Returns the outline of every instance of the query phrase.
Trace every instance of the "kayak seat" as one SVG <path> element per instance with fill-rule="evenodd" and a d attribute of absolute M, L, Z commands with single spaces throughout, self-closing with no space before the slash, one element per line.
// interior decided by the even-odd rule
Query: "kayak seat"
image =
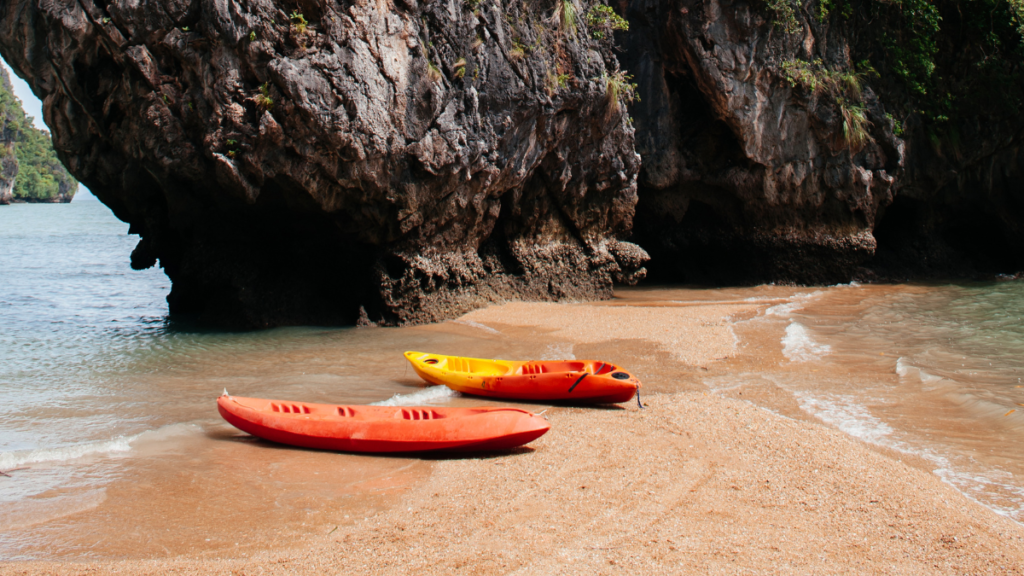
<path fill-rule="evenodd" d="M 522 375 L 537 375 L 552 372 L 580 372 L 585 370 L 586 366 L 585 362 L 575 361 L 550 361 L 546 362 L 532 362 L 523 364 L 518 373 Z"/>
<path fill-rule="evenodd" d="M 508 372 L 508 367 L 493 361 L 469 358 L 457 357 L 447 357 L 444 366 L 440 365 L 435 365 L 436 367 L 445 368 L 452 372 L 458 372 L 475 374 L 483 376 L 488 376 L 501 375 Z"/>
<path fill-rule="evenodd" d="M 520 374 L 525 375 L 533 375 L 542 374 L 548 372 L 547 368 L 544 364 L 536 363 L 528 363 L 521 366 Z"/>

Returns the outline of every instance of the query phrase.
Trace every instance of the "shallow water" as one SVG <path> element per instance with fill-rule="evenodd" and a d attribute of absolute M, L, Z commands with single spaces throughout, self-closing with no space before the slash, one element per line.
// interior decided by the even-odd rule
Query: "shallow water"
<path fill-rule="evenodd" d="M 704 379 L 709 387 L 723 391 L 770 387 L 784 392 L 804 413 L 867 442 L 905 454 L 976 501 L 1017 521 L 1024 521 L 1024 387 L 1021 383 L 1024 367 L 1024 282 L 1011 281 L 964 285 L 853 285 L 799 290 L 785 303 L 773 306 L 737 327 L 750 335 L 743 351 L 757 362 Z"/>
<path fill-rule="evenodd" d="M 702 385 L 726 394 L 737 394 L 774 410 L 819 420 L 869 442 L 911 455 L 971 497 L 1016 520 L 1024 520 L 1024 451 L 1019 447 L 1024 424 L 1024 364 L 1024 282 L 939 286 L 844 286 L 821 289 L 771 287 L 704 290 L 653 288 L 623 290 L 607 306 L 757 305 L 758 313 L 735 318 L 737 357 L 707 366 L 684 366 L 650 342 L 618 342 L 609 330 L 609 344 L 574 345 L 539 330 L 457 321 L 415 328 L 292 328 L 243 333 L 198 331 L 166 319 L 167 280 L 160 270 L 130 271 L 127 260 L 136 240 L 99 202 L 0 207 L 0 467 L 11 477 L 0 476 L 0 559 L 156 557 L 185 553 L 243 555 L 266 546 L 283 547 L 385 507 L 430 472 L 430 460 L 342 455 L 276 447 L 241 434 L 220 420 L 213 400 L 225 389 L 240 395 L 339 403 L 466 404 L 478 402 L 423 385 L 405 365 L 403 350 L 426 350 L 482 357 L 540 358 L 618 356 L 629 360 L 645 382 L 645 392 L 668 392 Z"/>

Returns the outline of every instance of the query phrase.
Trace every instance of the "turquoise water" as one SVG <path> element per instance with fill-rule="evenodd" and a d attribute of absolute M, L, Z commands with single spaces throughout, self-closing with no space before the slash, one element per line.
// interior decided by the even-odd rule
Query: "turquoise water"
<path fill-rule="evenodd" d="M 1001 281 L 984 283 L 885 286 L 846 286 L 807 291 L 774 316 L 786 326 L 782 352 L 786 359 L 769 377 L 795 395 L 804 411 L 858 438 L 924 459 L 932 471 L 970 497 L 996 511 L 1021 522 L 1024 518 L 1024 281 Z"/>
<path fill-rule="evenodd" d="M 215 400 L 225 389 L 236 395 L 353 404 L 389 402 L 394 404 L 469 403 L 441 387 L 428 388 L 412 373 L 402 355 L 405 350 L 460 349 L 471 355 L 498 357 L 502 352 L 540 357 L 544 344 L 512 341 L 499 334 L 453 323 L 415 328 L 287 328 L 253 332 L 222 332 L 197 329 L 169 320 L 165 298 L 171 285 L 161 270 L 131 271 L 128 258 L 137 241 L 101 202 L 76 201 L 68 205 L 0 205 L 0 469 L 11 477 L 0 476 L 0 558 L 101 557 L 181 553 L 216 544 L 242 524 L 292 526 L 299 539 L 306 529 L 305 509 L 282 509 L 264 493 L 284 493 L 308 499 L 324 510 L 339 506 L 339 484 L 313 486 L 297 471 L 309 465 L 307 453 L 274 450 L 251 453 L 229 441 L 238 435 L 218 417 Z M 114 498 L 137 485 L 159 485 L 170 474 L 188 474 L 212 494 L 254 491 L 242 519 L 231 496 L 215 497 L 192 510 L 163 537 L 112 548 L 114 539 L 95 536 L 111 521 L 185 513 L 180 503 L 154 493 Z M 316 461 L 334 474 L 371 478 L 399 465 L 400 459 L 370 461 L 349 456 Z M 231 475 L 261 459 L 270 459 L 261 471 L 291 464 L 297 475 L 276 476 L 271 480 Z M 196 540 L 190 526 L 205 521 L 212 538 Z M 178 490 L 181 483 L 170 483 L 166 490 Z"/>

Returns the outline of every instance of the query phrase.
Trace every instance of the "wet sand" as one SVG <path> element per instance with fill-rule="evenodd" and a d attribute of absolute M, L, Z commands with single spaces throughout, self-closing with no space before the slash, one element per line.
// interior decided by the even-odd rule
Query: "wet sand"
<path fill-rule="evenodd" d="M 244 555 L 229 548 L 156 560 L 131 559 L 99 562 L 0 563 L 1 574 L 146 573 L 510 573 L 535 574 L 763 572 L 951 573 L 1024 574 L 1024 527 L 972 502 L 907 457 L 867 445 L 805 417 L 782 395 L 753 387 L 726 392 L 731 398 L 705 391 L 700 376 L 759 362 L 743 357 L 733 330 L 734 322 L 752 315 L 767 304 L 718 303 L 620 307 L 613 303 L 593 305 L 509 304 L 474 312 L 460 320 L 521 338 L 542 338 L 556 346 L 569 346 L 576 358 L 609 357 L 636 370 L 646 384 L 645 411 L 630 403 L 619 409 L 553 408 L 546 413 L 553 430 L 527 447 L 511 453 L 457 459 L 415 460 L 408 473 L 396 462 L 401 487 L 373 506 L 316 511 L 315 527 L 301 546 L 274 546 L 272 516 L 236 533 L 245 545 Z M 159 521 L 117 527 L 127 541 L 142 541 Z M 184 498 L 174 524 L 188 524 L 195 499 Z M 159 489 L 189 491 L 170 478 Z M 269 474 L 260 459 L 252 459 L 253 473 Z M 231 499 L 229 490 L 203 495 L 218 500 Z M 292 507 L 287 494 L 269 495 Z M 303 452 L 302 460 L 317 459 L 317 452 Z M 768 296 L 785 296 L 783 289 L 770 289 Z"/>

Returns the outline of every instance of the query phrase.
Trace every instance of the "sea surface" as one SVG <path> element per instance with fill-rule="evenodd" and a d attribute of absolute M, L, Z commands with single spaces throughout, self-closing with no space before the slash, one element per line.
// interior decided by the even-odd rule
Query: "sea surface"
<path fill-rule="evenodd" d="M 355 520 L 387 505 L 430 470 L 430 461 L 332 454 L 275 447 L 239 433 L 219 419 L 214 402 L 220 393 L 318 402 L 463 405 L 475 402 L 417 380 L 400 354 L 406 350 L 457 351 L 467 356 L 552 358 L 571 354 L 572 346 L 462 321 L 412 328 L 287 328 L 253 332 L 206 331 L 168 319 L 165 298 L 171 285 L 161 270 L 131 271 L 128 261 L 137 239 L 98 201 L 65 204 L 0 206 L 0 472 L 0 559 L 157 557 L 175 554 L 243 555 L 266 546 L 298 542 L 306 534 L 330 530 L 338 518 Z M 1024 282 L 809 288 L 764 287 L 720 289 L 639 288 L 618 293 L 624 305 L 671 305 L 698 302 L 759 303 L 757 315 L 736 319 L 738 361 L 726 361 L 699 380 L 711 391 L 780 389 L 803 416 L 916 461 L 978 502 L 1020 522 L 1024 516 Z M 675 379 L 665 378 L 651 389 L 671 392 Z"/>

